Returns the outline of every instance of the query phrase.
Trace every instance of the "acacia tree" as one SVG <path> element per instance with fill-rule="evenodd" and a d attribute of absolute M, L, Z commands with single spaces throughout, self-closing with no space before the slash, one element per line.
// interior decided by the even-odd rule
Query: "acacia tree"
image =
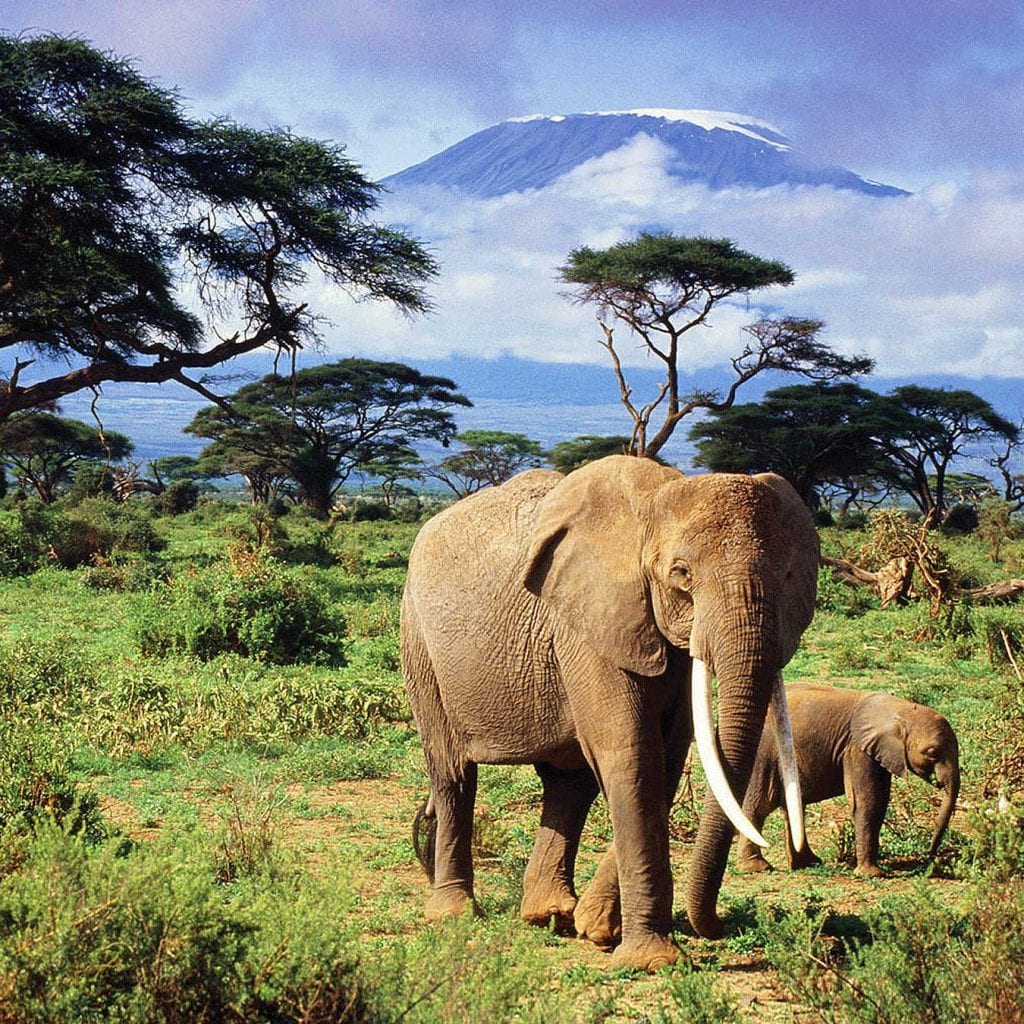
<path fill-rule="evenodd" d="M 623 454 L 629 450 L 631 438 L 623 436 L 580 435 L 574 438 L 556 443 L 549 452 L 549 461 L 554 469 L 566 474 L 591 462 L 609 455 Z"/>
<path fill-rule="evenodd" d="M 880 396 L 853 383 L 819 384 L 787 386 L 767 392 L 760 403 L 741 404 L 713 412 L 710 418 L 691 427 L 688 437 L 697 443 L 693 465 L 718 472 L 774 472 L 788 480 L 808 506 L 815 507 L 823 484 L 830 483 L 852 497 L 880 470 L 873 436 L 874 421 L 864 414 Z"/>
<path fill-rule="evenodd" d="M 472 494 L 488 486 L 498 486 L 524 468 L 540 466 L 545 454 L 538 443 L 522 434 L 493 430 L 469 430 L 461 433 L 455 438 L 465 448 L 447 457 L 429 470 L 429 475 L 443 483 L 459 498 Z"/>
<path fill-rule="evenodd" d="M 739 387 L 762 371 L 772 369 L 796 372 L 812 379 L 827 380 L 869 371 L 873 363 L 866 358 L 842 358 L 816 339 L 823 324 L 814 320 L 790 318 L 764 318 L 744 329 L 747 336 L 742 350 L 731 362 L 736 377 L 724 396 L 714 391 L 680 392 L 679 367 L 685 334 L 706 323 L 714 307 L 722 301 L 774 285 L 788 285 L 795 279 L 792 270 L 781 262 L 766 260 L 740 249 L 727 239 L 642 233 L 635 239 L 598 251 L 585 246 L 572 251 L 559 272 L 562 281 L 574 287 L 569 295 L 576 301 L 597 303 L 604 347 L 612 359 L 620 390 L 620 397 L 633 423 L 630 451 L 639 456 L 655 456 L 669 440 L 680 421 L 698 409 L 722 410 L 732 405 Z M 614 320 L 625 325 L 664 366 L 665 377 L 653 399 L 642 405 L 636 403 L 614 343 Z M 651 420 L 659 410 L 663 420 L 652 435 Z"/>
<path fill-rule="evenodd" d="M 48 504 L 55 500 L 61 488 L 69 484 L 76 469 L 86 464 L 112 463 L 128 457 L 135 447 L 129 437 L 114 431 L 102 431 L 82 421 L 64 418 L 48 412 L 22 412 L 0 425 L 0 456 L 13 471 L 21 487 L 33 490 L 42 501 Z"/>
<path fill-rule="evenodd" d="M 998 414 L 987 400 L 968 390 L 947 390 L 916 385 L 904 385 L 893 390 L 889 396 L 879 396 L 874 403 L 874 411 L 881 428 L 875 431 L 874 442 L 883 457 L 883 473 L 891 483 L 909 495 L 924 515 L 930 515 L 935 520 L 947 510 L 947 476 L 951 463 L 971 445 L 999 438 L 1014 444 L 1020 438 L 1020 429 L 1013 423 Z"/>
<path fill-rule="evenodd" d="M 376 479 L 385 505 L 389 508 L 393 507 L 397 496 L 401 494 L 407 495 L 413 493 L 408 487 L 402 485 L 402 481 L 418 481 L 424 478 L 424 463 L 420 454 L 397 439 L 390 448 L 382 448 L 371 461 L 361 464 L 360 468 L 362 472 Z"/>
<path fill-rule="evenodd" d="M 225 120 L 197 121 L 185 115 L 176 95 L 144 79 L 127 61 L 99 52 L 80 40 L 51 36 L 35 38 L 0 36 L 0 345 L 12 358 L 0 376 L 0 422 L 24 408 L 38 407 L 77 390 L 112 381 L 153 382 L 175 380 L 215 400 L 197 373 L 263 346 L 287 350 L 317 343 L 322 319 L 308 304 L 308 295 L 324 281 L 358 296 L 388 301 L 410 315 L 429 307 L 422 288 L 436 272 L 435 262 L 420 245 L 401 232 L 369 221 L 380 191 L 336 145 L 296 137 L 283 130 L 257 131 Z"/>
<path fill-rule="evenodd" d="M 185 430 L 214 441 L 221 464 L 237 473 L 258 465 L 263 475 L 293 480 L 297 488 L 297 497 L 319 515 L 327 516 L 335 494 L 353 470 L 393 451 L 395 446 L 425 439 L 448 445 L 456 430 L 449 407 L 472 405 L 450 379 L 425 375 L 407 365 L 352 358 L 295 371 L 290 377 L 272 374 L 242 388 L 229 398 L 229 408 L 215 406 L 200 410 Z"/>

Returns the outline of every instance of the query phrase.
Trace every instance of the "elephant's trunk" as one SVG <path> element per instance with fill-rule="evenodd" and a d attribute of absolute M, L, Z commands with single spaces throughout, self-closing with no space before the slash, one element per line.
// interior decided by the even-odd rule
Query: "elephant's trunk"
<path fill-rule="evenodd" d="M 934 858 L 940 845 L 946 829 L 954 811 L 960 787 L 960 773 L 957 759 L 951 761 L 941 762 L 935 766 L 936 778 L 943 790 L 943 797 L 937 817 L 935 830 L 928 854 L 928 858 Z"/>
<path fill-rule="evenodd" d="M 719 701 L 718 739 L 723 765 L 730 789 L 739 802 L 744 797 L 760 738 L 777 668 L 764 665 L 762 657 L 756 656 L 745 660 L 740 671 L 718 665 Z M 716 904 L 733 835 L 733 827 L 715 796 L 707 793 L 687 879 L 687 909 L 691 924 L 700 935 L 710 938 L 721 937 L 722 927 L 716 911 Z"/>

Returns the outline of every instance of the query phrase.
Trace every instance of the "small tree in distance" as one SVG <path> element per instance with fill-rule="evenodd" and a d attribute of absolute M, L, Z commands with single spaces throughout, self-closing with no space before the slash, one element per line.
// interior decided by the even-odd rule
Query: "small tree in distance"
<path fill-rule="evenodd" d="M 549 454 L 549 461 L 554 469 L 565 474 L 606 456 L 627 453 L 630 448 L 631 438 L 624 436 L 610 436 L 580 435 L 575 438 L 555 443 Z"/>
<path fill-rule="evenodd" d="M 271 374 L 238 390 L 230 399 L 230 408 L 215 406 L 200 410 L 186 429 L 197 436 L 213 440 L 216 451 L 203 450 L 201 463 L 214 459 L 228 472 L 251 473 L 250 486 L 255 479 L 295 482 L 298 499 L 321 517 L 328 515 L 334 496 L 353 470 L 416 440 L 433 440 L 447 446 L 456 430 L 449 407 L 472 405 L 450 379 L 425 375 L 407 365 L 352 358 L 298 370 L 289 377 Z"/>
<path fill-rule="evenodd" d="M 772 369 L 796 372 L 815 380 L 826 380 L 868 372 L 874 364 L 867 358 L 842 358 L 816 339 L 823 324 L 814 320 L 790 318 L 763 318 L 745 329 L 748 339 L 732 364 L 736 378 L 724 396 L 710 390 L 685 395 L 680 391 L 679 370 L 682 343 L 686 333 L 706 323 L 713 308 L 725 299 L 775 285 L 788 285 L 795 279 L 792 270 L 783 263 L 763 259 L 740 249 L 727 239 L 642 233 L 635 239 L 600 251 L 585 247 L 574 250 L 559 272 L 562 281 L 572 286 L 571 296 L 579 303 L 596 302 L 604 339 L 601 343 L 610 355 L 619 384 L 621 400 L 633 423 L 629 452 L 639 456 L 657 456 L 683 418 L 700 408 L 722 410 L 733 404 L 738 387 L 762 371 Z M 656 396 L 644 405 L 636 404 L 615 346 L 613 320 L 624 324 L 664 366 L 665 377 Z M 660 410 L 662 422 L 652 433 L 652 417 Z"/>
<path fill-rule="evenodd" d="M 128 437 L 115 431 L 100 432 L 96 427 L 81 421 L 43 412 L 26 412 L 13 417 L 0 427 L 0 455 L 14 473 L 21 487 L 33 490 L 42 501 L 49 504 L 57 498 L 61 488 L 69 484 L 76 469 L 82 465 L 117 462 L 131 455 L 134 445 Z"/>
<path fill-rule="evenodd" d="M 459 498 L 472 494 L 488 486 L 498 486 L 519 471 L 540 465 L 545 455 L 539 444 L 522 434 L 493 430 L 468 430 L 457 435 L 455 440 L 465 446 L 464 450 L 453 453 L 428 471 L 429 475 L 443 483 Z"/>

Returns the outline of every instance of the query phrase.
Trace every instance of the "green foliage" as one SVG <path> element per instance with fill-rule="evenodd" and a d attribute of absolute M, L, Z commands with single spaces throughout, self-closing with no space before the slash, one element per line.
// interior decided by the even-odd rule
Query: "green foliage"
<path fill-rule="evenodd" d="M 943 518 L 941 526 L 942 531 L 948 535 L 959 535 L 970 534 L 979 527 L 979 514 L 974 505 L 962 502 L 952 506 Z"/>
<path fill-rule="evenodd" d="M 342 640 L 345 626 L 326 592 L 305 572 L 285 566 L 271 558 L 254 554 L 183 572 L 153 594 L 142 607 L 135 623 L 136 638 L 144 655 L 190 654 L 205 660 L 230 652 L 280 665 L 296 661 L 343 664 Z"/>
<path fill-rule="evenodd" d="M 1018 880 L 1008 886 L 981 885 L 966 914 L 943 906 L 923 887 L 909 897 L 883 899 L 879 908 L 866 914 L 867 936 L 835 937 L 835 919 L 818 906 L 805 913 L 776 912 L 765 930 L 769 938 L 765 951 L 792 992 L 826 1024 L 902 1024 L 910 1019 L 943 1024 L 988 1024 L 1018 1019 L 1024 1011 L 1024 889 Z"/>
<path fill-rule="evenodd" d="M 624 436 L 608 436 L 582 435 L 572 439 L 555 443 L 549 454 L 549 461 L 554 469 L 563 473 L 568 473 L 588 463 L 609 455 L 623 454 L 629 450 L 631 438 Z"/>
<path fill-rule="evenodd" d="M 146 504 L 134 501 L 115 502 L 107 498 L 88 498 L 65 510 L 59 534 L 51 544 L 54 559 L 63 567 L 72 568 L 113 553 L 129 553 L 146 554 L 158 551 L 164 546 L 154 527 L 152 513 Z"/>
<path fill-rule="evenodd" d="M 108 463 L 119 461 L 131 454 L 134 445 L 125 435 L 112 431 L 107 432 L 85 422 L 63 418 L 51 413 L 30 411 L 18 414 L 0 426 L 0 454 L 15 471 L 22 485 L 33 490 L 38 498 L 47 503 L 51 503 L 73 478 L 76 467 L 82 464 Z"/>
<path fill-rule="evenodd" d="M 69 634 L 46 640 L 22 638 L 0 643 L 0 844 L 8 833 L 25 831 L 41 815 L 68 822 L 70 828 L 94 835 L 98 828 L 95 796 L 77 794 L 71 767 L 73 743 L 66 724 L 97 676 L 97 667 L 78 650 Z"/>
<path fill-rule="evenodd" d="M 106 844 L 97 856 L 65 832 L 52 827 L 38 830 L 21 871 L 0 882 L 0 1015 L 12 1024 L 55 1024 L 118 1020 L 130 1024 L 213 1024 L 227 1019 L 243 1022 L 379 1021 L 366 1009 L 357 968 L 358 948 L 348 926 L 353 899 L 344 878 L 330 877 L 318 885 L 287 880 L 273 884 L 257 882 L 235 893 L 217 882 L 214 853 L 195 837 L 180 835 L 153 846 L 125 847 L 121 842 Z"/>
<path fill-rule="evenodd" d="M 684 1020 L 690 1024 L 730 1024 L 738 1019 L 739 1009 L 737 1002 L 730 994 L 722 992 L 720 986 L 716 984 L 714 972 L 700 971 L 687 964 L 681 964 L 666 973 L 664 994 L 660 995 L 658 1008 L 650 1019 L 653 1024 L 672 1024 Z"/>
<path fill-rule="evenodd" d="M 159 513 L 163 515 L 174 516 L 190 511 L 196 507 L 200 494 L 199 486 L 191 479 L 180 479 L 172 481 L 160 494 L 155 496 L 154 504 Z"/>
<path fill-rule="evenodd" d="M 16 576 L 31 572 L 44 563 L 49 553 L 50 544 L 57 537 L 62 519 L 59 513 L 47 508 L 36 498 L 17 502 L 5 509 L 0 509 L 0 576 Z"/>
<path fill-rule="evenodd" d="M 474 493 L 487 486 L 498 486 L 518 472 L 527 468 L 539 466 L 545 454 L 538 443 L 522 434 L 493 430 L 471 430 L 460 433 L 455 439 L 464 448 L 445 458 L 430 470 L 430 475 L 444 483 L 459 497 Z"/>
<path fill-rule="evenodd" d="M 862 614 L 876 603 L 869 592 L 864 588 L 850 586 L 838 578 L 829 566 L 823 564 L 819 569 L 816 596 L 816 609 L 832 612 L 851 618 Z"/>
<path fill-rule="evenodd" d="M 254 499 L 267 501 L 268 477 L 294 480 L 299 498 L 321 517 L 326 517 L 339 487 L 358 466 L 388 459 L 414 441 L 429 439 L 447 445 L 456 432 L 449 407 L 471 405 L 450 379 L 426 375 L 404 364 L 351 358 L 295 371 L 290 377 L 273 373 L 238 390 L 231 398 L 232 413 L 216 405 L 200 411 L 185 430 L 213 441 L 212 451 L 203 450 L 207 460 L 215 456 L 225 472 L 238 472 L 264 484 L 262 490 L 253 489 Z"/>

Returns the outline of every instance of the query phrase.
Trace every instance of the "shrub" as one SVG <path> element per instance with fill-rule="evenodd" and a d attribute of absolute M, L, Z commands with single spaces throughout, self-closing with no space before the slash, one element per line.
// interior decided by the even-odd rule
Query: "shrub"
<path fill-rule="evenodd" d="M 154 500 L 154 504 L 160 515 L 176 516 L 193 510 L 197 505 L 200 494 L 199 486 L 192 479 L 182 479 L 171 482 Z"/>
<path fill-rule="evenodd" d="M 382 502 L 369 500 L 361 500 L 352 505 L 347 517 L 354 522 L 375 522 L 392 518 L 392 510 L 388 505 Z"/>
<path fill-rule="evenodd" d="M 0 576 L 16 576 L 32 572 L 46 561 L 50 547 L 65 523 L 60 511 L 49 508 L 36 499 L 29 498 L 12 504 L 9 508 L 0 510 Z"/>
<path fill-rule="evenodd" d="M 193 836 L 177 836 L 159 844 L 126 848 L 123 843 L 109 843 L 95 856 L 61 829 L 40 829 L 18 874 L 0 882 L 0 1017 L 9 1024 L 58 1024 L 87 1021 L 117 1021 L 127 1024 L 210 1024 L 221 1021 L 326 1024 L 331 1020 L 358 1024 L 374 1019 L 366 1008 L 358 975 L 356 939 L 345 923 L 351 919 L 353 900 L 344 879 L 330 878 L 320 883 L 254 884 L 238 895 L 216 881 L 213 853 Z"/>
<path fill-rule="evenodd" d="M 323 588 L 301 569 L 285 567 L 270 557 L 249 554 L 181 574 L 159 590 L 136 612 L 135 635 L 143 654 L 190 654 L 206 661 L 226 652 L 279 664 L 297 661 L 341 664 L 344 622 Z"/>
<path fill-rule="evenodd" d="M 966 503 L 958 503 L 948 510 L 941 524 L 942 532 L 947 535 L 964 535 L 972 533 L 979 527 L 979 514 L 974 505 Z"/>
<path fill-rule="evenodd" d="M 61 531 L 51 544 L 52 554 L 59 564 L 66 568 L 74 568 L 87 563 L 97 556 L 106 556 L 115 551 L 124 552 L 149 553 L 159 551 L 163 545 L 156 533 L 149 509 L 140 502 L 132 501 L 117 503 L 105 498 L 86 498 L 65 512 Z"/>

